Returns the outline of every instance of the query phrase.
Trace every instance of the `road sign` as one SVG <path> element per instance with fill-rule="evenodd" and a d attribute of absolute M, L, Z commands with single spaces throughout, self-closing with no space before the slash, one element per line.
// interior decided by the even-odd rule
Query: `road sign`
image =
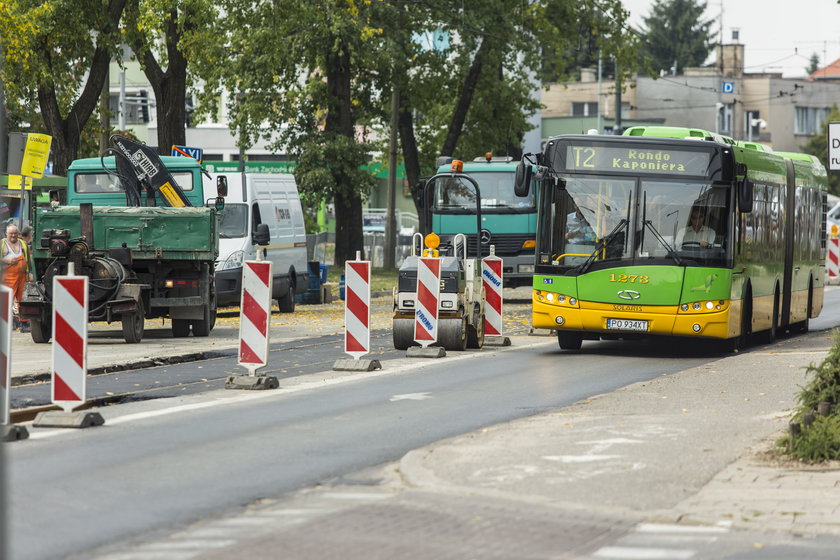
<path fill-rule="evenodd" d="M 173 145 L 172 148 L 171 155 L 174 156 L 191 157 L 195 159 L 201 164 L 203 157 L 203 151 L 201 148 L 185 146 L 181 146 Z"/>
<path fill-rule="evenodd" d="M 438 333 L 438 313 L 440 293 L 441 259 L 436 257 L 419 257 L 418 261 L 414 341 L 418 343 L 424 348 L 436 342 Z"/>
<path fill-rule="evenodd" d="M 828 145 L 828 166 L 830 171 L 840 171 L 840 122 L 830 122 L 827 127 Z"/>
<path fill-rule="evenodd" d="M 731 94 L 735 92 L 735 81 L 722 81 L 721 86 L 721 93 L 727 94 Z"/>
<path fill-rule="evenodd" d="M 485 334 L 491 336 L 502 336 L 503 298 L 503 260 L 495 255 L 493 246 L 491 246 L 491 255 L 482 258 L 482 280 L 485 291 L 485 297 L 486 303 L 484 325 Z"/>
<path fill-rule="evenodd" d="M 256 370 L 266 366 L 268 358 L 268 343 L 271 307 L 272 261 L 246 261 L 243 266 L 240 327 L 240 344 L 238 364 L 245 367 L 251 376 L 256 375 Z"/>
<path fill-rule="evenodd" d="M 345 261 L 345 294 L 345 352 L 356 360 L 370 352 L 370 261 L 349 261 Z"/>
<path fill-rule="evenodd" d="M 52 353 L 52 402 L 68 413 L 85 402 L 86 397 L 87 348 L 88 288 L 88 276 L 54 276 L 53 281 L 53 301 L 52 326 L 53 330 Z"/>

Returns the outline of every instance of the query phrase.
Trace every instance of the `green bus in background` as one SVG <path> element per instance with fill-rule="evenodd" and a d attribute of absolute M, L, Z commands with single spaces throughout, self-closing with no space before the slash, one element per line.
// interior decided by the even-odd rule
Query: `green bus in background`
<path fill-rule="evenodd" d="M 509 157 L 493 157 L 489 155 L 463 164 L 463 173 L 469 175 L 478 183 L 481 195 L 482 235 L 482 245 L 484 257 L 488 254 L 490 244 L 495 246 L 495 254 L 503 259 L 503 273 L 505 285 L 513 287 L 531 284 L 534 268 L 534 255 L 537 212 L 537 187 L 531 188 L 526 197 L 517 197 L 514 192 L 514 182 L 518 162 Z M 442 188 L 433 193 L 431 230 L 438 234 L 444 244 L 458 233 L 466 234 L 468 246 L 467 254 L 476 255 L 476 211 L 475 194 L 471 189 L 455 190 Z M 438 159 L 438 173 L 449 173 L 452 158 L 442 157 Z"/>
<path fill-rule="evenodd" d="M 817 158 L 806 154 L 774 152 L 738 144 L 730 138 L 697 129 L 661 127 L 633 127 L 620 136 L 567 135 L 550 138 L 536 161 L 541 180 L 533 297 L 533 327 L 555 329 L 561 349 L 580 350 L 582 340 L 658 336 L 716 340 L 733 349 L 749 343 L 753 333 L 762 333 L 765 340 L 773 340 L 779 330 L 808 331 L 809 319 L 818 316 L 822 308 L 825 279 L 825 250 L 826 172 Z M 528 193 L 530 166 L 523 163 L 516 193 Z"/>

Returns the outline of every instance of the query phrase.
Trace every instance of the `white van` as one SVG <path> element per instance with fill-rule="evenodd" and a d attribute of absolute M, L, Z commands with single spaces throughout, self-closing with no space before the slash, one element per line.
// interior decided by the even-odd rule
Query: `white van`
<path fill-rule="evenodd" d="M 205 201 L 212 205 L 216 196 L 217 177 L 223 175 L 227 178 L 228 190 L 224 208 L 219 217 L 219 256 L 215 263 L 217 300 L 220 307 L 240 304 L 243 261 L 256 260 L 258 248 L 265 248 L 265 258 L 273 263 L 272 297 L 277 300 L 280 312 L 293 312 L 295 307 L 295 294 L 305 292 L 308 287 L 307 246 L 304 220 L 298 191 L 293 174 L 246 173 L 244 186 L 242 173 L 216 173 L 204 178 Z M 258 246 L 253 238 L 259 224 L 267 224 L 270 238 L 268 246 Z"/>

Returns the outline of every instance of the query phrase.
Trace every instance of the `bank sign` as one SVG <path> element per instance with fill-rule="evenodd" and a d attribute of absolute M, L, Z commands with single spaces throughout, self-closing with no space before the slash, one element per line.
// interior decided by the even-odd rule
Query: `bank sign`
<path fill-rule="evenodd" d="M 828 166 L 830 171 L 840 171 L 840 122 L 830 122 L 827 127 L 828 153 Z"/>

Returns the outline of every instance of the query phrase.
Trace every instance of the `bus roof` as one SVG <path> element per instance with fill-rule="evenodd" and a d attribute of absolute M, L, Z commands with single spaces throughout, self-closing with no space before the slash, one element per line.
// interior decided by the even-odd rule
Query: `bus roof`
<path fill-rule="evenodd" d="M 160 156 L 161 161 L 168 169 L 177 168 L 183 169 L 188 168 L 201 168 L 200 164 L 193 158 L 174 156 Z M 81 171 L 102 170 L 102 162 L 100 158 L 86 158 L 74 160 L 69 167 L 67 171 Z M 105 165 L 112 170 L 116 169 L 115 156 L 104 157 Z"/>
<path fill-rule="evenodd" d="M 701 139 L 719 142 L 723 144 L 734 145 L 736 144 L 735 140 L 729 137 L 698 128 L 657 126 L 635 126 L 625 130 L 623 136 L 644 136 L 662 138 L 687 139 Z"/>

